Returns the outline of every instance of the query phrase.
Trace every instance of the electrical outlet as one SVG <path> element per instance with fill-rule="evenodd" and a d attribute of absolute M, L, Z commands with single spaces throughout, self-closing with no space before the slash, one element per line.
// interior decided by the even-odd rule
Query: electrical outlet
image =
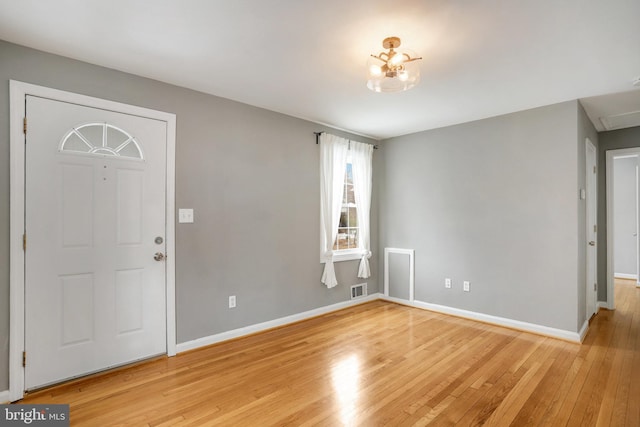
<path fill-rule="evenodd" d="M 463 284 L 463 291 L 468 292 L 470 292 L 470 282 L 468 281 L 464 281 Z"/>
<path fill-rule="evenodd" d="M 181 223 L 194 223 L 194 210 L 192 209 L 179 209 L 178 212 L 178 222 Z"/>
<path fill-rule="evenodd" d="M 452 282 L 450 278 L 445 278 L 445 288 L 451 288 L 452 286 Z"/>
<path fill-rule="evenodd" d="M 229 296 L 229 308 L 235 308 L 236 306 L 236 297 L 234 294 L 233 296 Z"/>

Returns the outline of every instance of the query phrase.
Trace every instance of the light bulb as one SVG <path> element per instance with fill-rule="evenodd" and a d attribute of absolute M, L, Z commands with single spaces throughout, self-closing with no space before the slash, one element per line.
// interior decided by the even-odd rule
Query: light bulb
<path fill-rule="evenodd" d="M 409 74 L 404 70 L 397 72 L 397 76 L 400 81 L 407 81 L 409 77 Z"/>
<path fill-rule="evenodd" d="M 371 64 L 369 67 L 369 71 L 370 75 L 374 76 L 378 76 L 382 74 L 382 70 L 380 66 L 375 64 Z"/>
<path fill-rule="evenodd" d="M 395 52 L 393 56 L 391 57 L 389 61 L 393 66 L 397 66 L 403 63 L 404 62 L 404 58 L 403 54 L 399 52 Z"/>

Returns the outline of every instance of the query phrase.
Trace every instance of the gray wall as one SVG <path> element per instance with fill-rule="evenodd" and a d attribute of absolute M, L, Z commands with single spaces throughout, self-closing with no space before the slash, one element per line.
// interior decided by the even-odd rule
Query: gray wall
<path fill-rule="evenodd" d="M 578 116 L 579 108 L 577 101 L 564 103 L 469 123 L 393 138 L 383 142 L 384 166 L 378 171 L 386 176 L 380 191 L 380 252 L 384 247 L 415 248 L 416 300 L 577 332 L 584 320 L 577 311 L 578 289 L 585 284 L 579 282 L 579 216 L 585 214 L 578 201 L 579 179 L 579 150 Z M 462 280 L 471 281 L 471 293 L 462 292 Z M 453 279 L 453 289 L 445 289 L 444 280 L 447 276 Z"/>
<path fill-rule="evenodd" d="M 640 147 L 640 127 L 636 127 L 619 130 L 603 132 L 599 133 L 598 162 L 599 166 L 598 181 L 598 222 L 599 226 L 598 233 L 598 243 L 599 247 L 598 254 L 598 299 L 601 301 L 607 301 L 607 237 L 606 190 L 606 151 L 615 149 L 632 148 Z"/>
<path fill-rule="evenodd" d="M 177 224 L 176 285 L 178 343 L 312 309 L 349 299 L 349 286 L 364 281 L 356 278 L 358 263 L 354 261 L 337 263 L 338 287 L 329 290 L 320 283 L 322 266 L 319 261 L 319 155 L 313 132 L 330 129 L 310 122 L 159 82 L 41 52 L 0 41 L 0 379 L 0 391 L 8 389 L 9 261 L 9 83 L 11 79 L 164 111 L 177 113 L 176 207 L 195 208 L 195 224 Z M 378 247 L 376 206 L 378 197 L 373 190 L 372 247 Z M 370 294 L 378 291 L 378 281 L 376 273 L 367 281 Z M 227 309 L 229 295 L 237 295 L 238 307 L 232 310 Z M 331 130 L 335 134 L 370 143 L 375 141 Z M 374 177 L 380 160 L 374 151 Z M 378 271 L 377 258 L 372 257 L 372 272 Z"/>
<path fill-rule="evenodd" d="M 614 245 L 615 249 L 614 274 L 637 275 L 637 237 L 633 235 L 637 232 L 636 201 L 636 168 L 639 162 L 637 157 L 614 159 L 614 188 L 613 209 L 615 226 L 614 231 Z"/>

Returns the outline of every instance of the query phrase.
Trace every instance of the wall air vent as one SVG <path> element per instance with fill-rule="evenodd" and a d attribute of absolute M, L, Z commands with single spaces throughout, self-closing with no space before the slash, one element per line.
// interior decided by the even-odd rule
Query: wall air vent
<path fill-rule="evenodd" d="M 351 300 L 355 299 L 360 298 L 367 296 L 367 283 L 361 283 L 363 284 L 359 284 L 351 286 Z"/>
<path fill-rule="evenodd" d="M 640 110 L 631 112 L 599 118 L 602 124 L 606 130 L 613 130 L 626 128 L 640 126 Z"/>

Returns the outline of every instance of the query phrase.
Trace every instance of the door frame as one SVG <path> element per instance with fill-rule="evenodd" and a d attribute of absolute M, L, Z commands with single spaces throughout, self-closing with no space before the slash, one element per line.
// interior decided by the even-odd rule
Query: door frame
<path fill-rule="evenodd" d="M 24 368 L 21 363 L 25 340 L 25 326 L 24 322 L 25 304 L 24 294 L 25 286 L 25 254 L 23 250 L 23 235 L 25 227 L 25 136 L 23 130 L 23 122 L 26 96 L 30 95 L 133 115 L 154 119 L 165 122 L 167 127 L 166 194 L 166 310 L 166 347 L 168 356 L 175 356 L 176 352 L 175 268 L 175 166 L 176 114 L 164 112 L 59 90 L 13 80 L 10 80 L 10 115 L 9 119 L 10 131 L 10 285 L 9 372 L 9 401 L 15 401 L 24 397 Z"/>
<path fill-rule="evenodd" d="M 607 306 L 609 310 L 615 310 L 615 302 L 614 285 L 615 281 L 614 274 L 614 259 L 615 261 L 614 246 L 615 225 L 614 216 L 614 160 L 617 158 L 632 157 L 636 157 L 640 158 L 640 146 L 633 148 L 606 150 L 606 197 L 607 229 Z"/>
<path fill-rule="evenodd" d="M 635 170 L 635 212 L 636 226 L 635 230 L 636 244 L 636 286 L 640 288 L 640 222 L 639 196 L 640 186 L 640 182 L 639 167 L 636 163 Z"/>
<path fill-rule="evenodd" d="M 598 255 L 597 232 L 595 239 L 595 257 L 590 263 L 589 248 L 588 243 L 593 232 L 592 225 L 588 221 L 593 214 L 592 220 L 597 230 L 598 224 L 597 211 L 597 206 L 598 194 L 597 187 L 598 153 L 595 144 L 587 137 L 585 141 L 585 209 L 586 235 L 587 245 L 585 245 L 586 250 L 585 263 L 586 267 L 585 278 L 588 279 L 590 275 L 590 271 L 593 267 L 594 273 L 593 281 L 597 284 L 597 265 Z M 599 311 L 597 291 L 593 289 L 593 284 L 585 279 L 586 302 L 587 320 Z M 590 169 L 591 164 L 589 151 L 593 152 L 593 161 L 594 173 Z M 595 212 L 589 212 L 590 205 L 595 208 Z M 589 313 L 591 306 L 590 302 L 593 302 L 593 312 Z M 591 201 L 590 193 L 591 189 L 594 197 Z M 596 175 L 591 182 L 590 179 L 591 175 Z M 595 265 L 590 265 L 592 261 Z"/>

